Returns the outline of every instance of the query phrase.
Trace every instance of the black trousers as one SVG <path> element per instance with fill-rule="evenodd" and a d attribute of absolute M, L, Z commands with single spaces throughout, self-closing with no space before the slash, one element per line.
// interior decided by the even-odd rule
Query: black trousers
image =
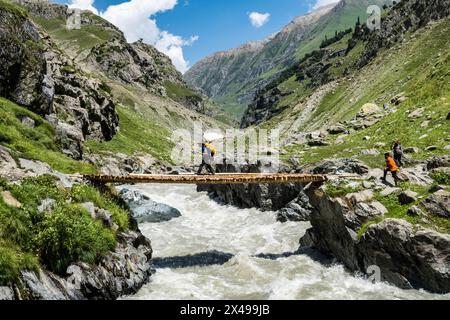
<path fill-rule="evenodd" d="M 385 169 L 384 171 L 384 175 L 383 179 L 386 180 L 387 176 L 387 173 L 390 172 L 391 172 L 392 175 L 396 186 L 399 180 L 398 175 L 398 171 L 392 171 L 388 169 Z"/>
<path fill-rule="evenodd" d="M 202 162 L 197 173 L 199 175 L 201 174 L 204 167 L 206 167 L 206 168 L 211 174 L 215 174 L 215 172 L 211 165 L 207 163 L 204 161 L 202 161 Z"/>
<path fill-rule="evenodd" d="M 399 167 L 403 167 L 402 156 L 404 155 L 400 154 L 401 155 L 397 154 L 394 154 L 394 159 Z"/>

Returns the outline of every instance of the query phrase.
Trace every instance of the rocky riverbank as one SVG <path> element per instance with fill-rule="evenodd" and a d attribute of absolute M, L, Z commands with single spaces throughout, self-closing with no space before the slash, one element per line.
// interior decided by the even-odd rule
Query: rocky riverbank
<path fill-rule="evenodd" d="M 118 198 L 104 194 L 85 184 L 79 177 L 60 173 L 41 162 L 23 159 L 14 160 L 7 148 L 0 147 L 0 235 L 9 234 L 0 240 L 0 250 L 7 255 L 1 265 L 0 299 L 39 300 L 93 299 L 97 300 L 114 299 L 137 292 L 149 279 L 152 274 L 152 249 L 150 240 L 143 236 L 130 209 Z M 76 228 L 83 236 L 64 231 L 70 227 Z M 23 256 L 30 257 L 28 262 L 14 260 Z M 68 266 L 61 269 L 63 259 L 69 259 L 70 263 L 64 262 Z M 102 250 L 102 254 L 93 260 L 89 256 L 101 254 L 96 250 Z M 25 265 L 16 270 L 17 263 Z M 105 243 L 97 248 L 97 242 Z M 91 262 L 77 262 L 90 259 Z M 71 241 L 74 246 L 80 248 L 71 248 Z M 106 245 L 112 249 L 105 250 Z M 55 230 L 49 234 L 47 230 Z"/>
<path fill-rule="evenodd" d="M 152 251 L 150 241 L 141 234 L 139 230 L 117 234 L 118 242 L 116 249 L 103 258 L 97 265 L 91 265 L 84 263 L 77 263 L 70 265 L 67 269 L 67 275 L 63 277 L 41 268 L 37 271 L 23 271 L 19 281 L 11 286 L 0 287 L 0 300 L 87 300 L 107 300 L 116 299 L 122 296 L 136 293 L 143 285 L 147 283 L 152 273 L 151 259 Z"/>

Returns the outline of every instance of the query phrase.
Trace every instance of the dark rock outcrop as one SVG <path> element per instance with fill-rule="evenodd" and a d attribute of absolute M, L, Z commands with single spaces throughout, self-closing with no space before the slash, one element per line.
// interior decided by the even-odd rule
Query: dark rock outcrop
<path fill-rule="evenodd" d="M 430 21 L 442 19 L 450 14 L 450 0 L 411 0 L 409 1 L 398 1 L 390 12 L 388 16 L 382 19 L 380 28 L 368 36 L 368 42 L 363 53 L 360 58 L 359 65 L 365 65 L 374 57 L 375 57 L 382 48 L 388 48 L 404 39 L 407 32 L 413 32 L 427 25 Z"/>
<path fill-rule="evenodd" d="M 406 191 L 401 192 L 399 196 L 399 203 L 403 205 L 412 203 L 416 201 L 417 201 L 417 193 L 410 190 L 406 190 Z"/>
<path fill-rule="evenodd" d="M 277 212 L 277 221 L 281 222 L 294 221 L 309 221 L 312 210 L 312 206 L 309 202 L 308 196 L 302 191 L 301 191 L 296 199 L 295 199 L 289 203 L 283 208 Z"/>
<path fill-rule="evenodd" d="M 207 191 L 211 197 L 223 203 L 232 205 L 241 208 L 259 208 L 264 211 L 278 210 L 284 207 L 298 196 L 303 187 L 299 184 L 293 183 L 288 184 L 253 184 L 231 185 L 198 185 L 197 190 L 201 192 Z M 233 173 L 237 172 L 248 173 L 256 173 L 265 172 L 266 169 L 270 169 L 270 163 L 268 168 L 261 161 L 255 164 L 241 166 L 227 163 L 223 164 L 216 164 L 216 172 L 221 173 Z"/>
<path fill-rule="evenodd" d="M 60 146 L 65 153 L 76 159 L 82 159 L 82 144 L 85 139 L 104 140 L 110 140 L 116 132 L 118 124 L 118 117 L 115 110 L 115 105 L 108 94 L 101 90 L 101 83 L 83 75 L 49 38 L 47 34 L 31 21 L 22 11 L 12 5 L 8 7 L 0 7 L 0 95 L 5 97 L 47 118 L 55 128 Z"/>
<path fill-rule="evenodd" d="M 450 167 L 450 155 L 447 155 L 439 157 L 437 156 L 433 157 L 427 161 L 427 169 L 430 170 L 445 167 Z"/>
<path fill-rule="evenodd" d="M 278 107 L 278 103 L 283 97 L 287 95 L 286 93 L 282 93 L 278 88 L 274 88 L 274 89 L 266 92 L 256 97 L 254 101 L 250 104 L 243 117 L 241 123 L 241 128 L 246 128 L 252 125 L 257 125 L 263 122 L 268 120 L 284 111 L 289 106 Z"/>
<path fill-rule="evenodd" d="M 172 65 L 169 57 L 159 52 L 155 48 L 140 41 L 128 45 L 123 35 L 111 41 L 100 44 L 94 47 L 85 61 L 92 67 L 94 65 L 96 70 L 100 70 L 111 79 L 119 80 L 127 84 L 133 84 L 145 88 L 158 95 L 165 95 L 164 81 L 171 81 L 175 83 L 183 84 L 182 75 Z"/>
<path fill-rule="evenodd" d="M 198 266 L 222 265 L 228 262 L 234 255 L 229 253 L 221 252 L 214 250 L 212 251 L 204 252 L 191 255 L 171 257 L 161 258 L 157 258 L 153 260 L 155 268 L 184 268 Z"/>
<path fill-rule="evenodd" d="M 333 256 L 343 263 L 349 270 L 367 273 L 370 266 L 376 266 L 380 268 L 382 281 L 386 281 L 403 288 L 422 288 L 432 292 L 441 293 L 446 293 L 450 292 L 450 235 L 441 233 L 418 226 L 414 226 L 404 220 L 394 219 L 386 219 L 379 223 L 368 226 L 366 230 L 359 239 L 357 233 L 363 223 L 373 219 L 373 216 L 368 219 L 355 221 L 352 217 L 357 216 L 357 207 L 352 208 L 342 199 L 334 199 L 327 196 L 323 189 L 316 185 L 306 190 L 313 208 L 311 216 L 311 227 L 300 241 L 301 246 L 314 247 L 323 253 Z"/>
<path fill-rule="evenodd" d="M 393 219 L 386 219 L 380 223 L 370 226 L 356 246 L 360 257 L 361 269 L 365 270 L 372 265 L 380 266 L 382 280 L 392 283 L 404 288 L 423 288 L 432 292 L 441 293 L 450 293 L 450 235 L 442 234 L 432 230 L 414 226 L 403 220 Z"/>

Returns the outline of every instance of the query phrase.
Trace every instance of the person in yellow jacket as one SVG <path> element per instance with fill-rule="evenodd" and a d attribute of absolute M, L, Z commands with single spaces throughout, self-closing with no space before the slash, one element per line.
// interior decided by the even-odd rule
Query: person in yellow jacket
<path fill-rule="evenodd" d="M 213 169 L 212 165 L 214 162 L 214 157 L 216 153 L 216 150 L 214 146 L 209 142 L 207 143 L 202 143 L 202 162 L 197 173 L 199 175 L 203 174 L 202 173 L 203 168 L 206 167 L 210 174 L 214 175 L 215 173 L 214 169 Z"/>

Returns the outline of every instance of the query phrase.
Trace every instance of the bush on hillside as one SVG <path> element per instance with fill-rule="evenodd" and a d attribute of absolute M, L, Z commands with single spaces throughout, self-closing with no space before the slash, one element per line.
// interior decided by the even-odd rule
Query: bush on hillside
<path fill-rule="evenodd" d="M 87 212 L 79 206 L 66 204 L 57 208 L 50 215 L 46 215 L 43 221 L 38 224 L 38 232 L 36 238 L 36 242 L 42 262 L 51 270 L 60 274 L 64 274 L 68 266 L 73 262 L 82 261 L 88 263 L 95 263 L 100 258 L 115 248 L 116 243 L 113 231 L 104 227 L 101 222 L 93 220 Z"/>

